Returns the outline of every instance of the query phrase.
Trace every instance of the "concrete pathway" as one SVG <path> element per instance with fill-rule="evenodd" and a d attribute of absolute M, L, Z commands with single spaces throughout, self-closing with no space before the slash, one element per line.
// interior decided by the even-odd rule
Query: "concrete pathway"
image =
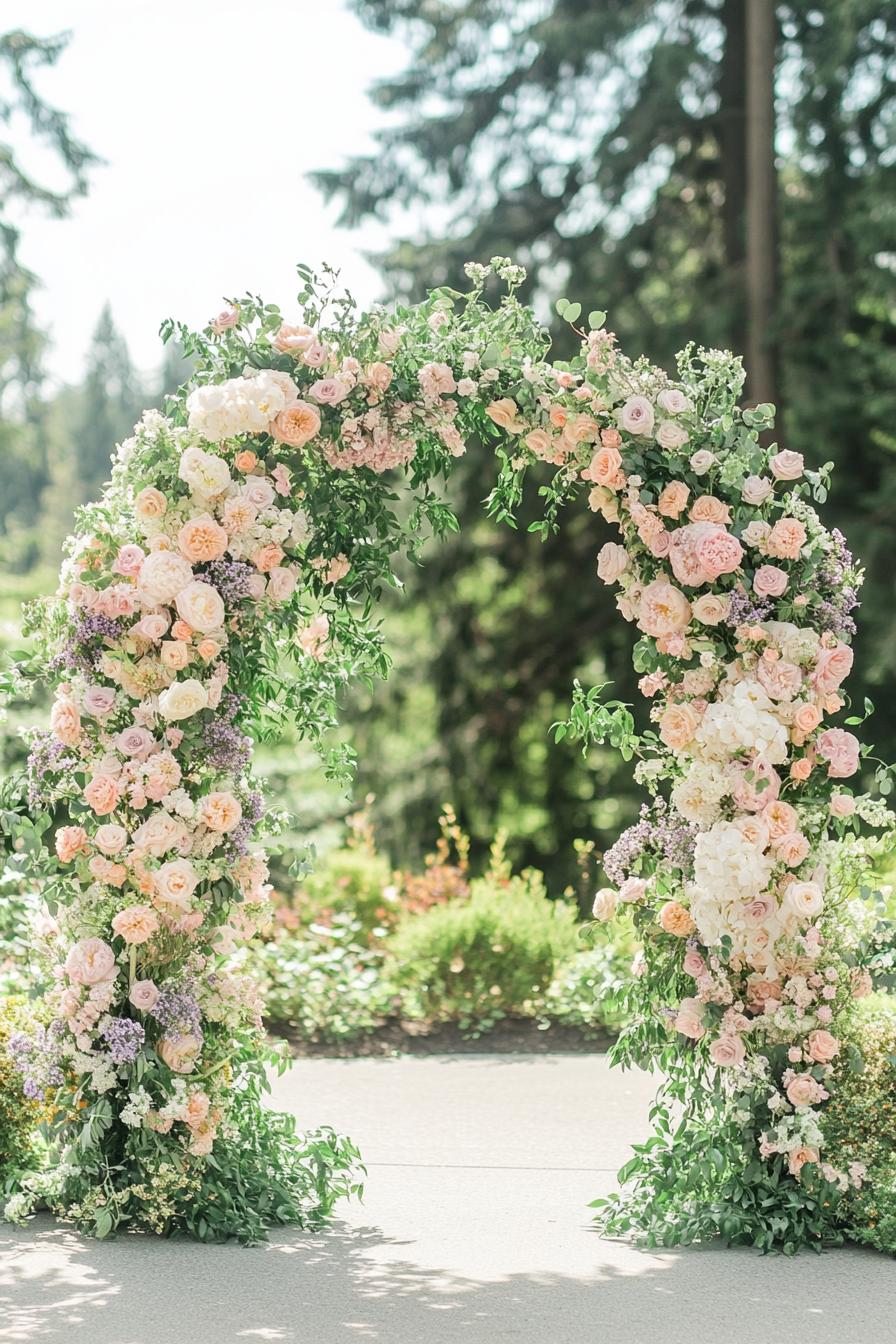
<path fill-rule="evenodd" d="M 352 1134 L 362 1147 L 369 1173 L 366 1202 L 344 1207 L 333 1229 L 314 1237 L 281 1231 L 265 1248 L 210 1247 L 131 1236 L 106 1244 L 87 1241 L 43 1218 L 22 1229 L 0 1228 L 0 1341 L 56 1340 L 71 1344 L 278 1344 L 345 1344 L 353 1340 L 400 1344 L 710 1344 L 779 1344 L 783 1340 L 828 1344 L 885 1344 L 896 1337 L 896 1265 L 860 1249 L 801 1256 L 794 1261 L 713 1247 L 653 1255 L 597 1237 L 589 1224 L 588 1200 L 609 1189 L 631 1141 L 644 1135 L 651 1084 L 646 1075 L 611 1073 L 602 1057 L 552 1055 L 301 1061 L 275 1085 L 275 1100 L 311 1126 L 327 1122 Z"/>

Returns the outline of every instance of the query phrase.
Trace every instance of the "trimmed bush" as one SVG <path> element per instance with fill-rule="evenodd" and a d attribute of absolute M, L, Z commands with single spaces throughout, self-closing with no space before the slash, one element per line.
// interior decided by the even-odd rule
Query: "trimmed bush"
<path fill-rule="evenodd" d="M 530 871 L 517 878 L 494 872 L 472 883 L 469 899 L 436 905 L 422 913 L 404 918 L 386 944 L 389 955 L 386 971 L 397 987 L 404 1016 L 435 1022 L 457 1022 L 466 1033 L 477 1037 L 508 1015 L 535 1016 L 558 967 L 578 949 L 576 912 L 565 902 L 547 900 L 542 875 Z"/>
<path fill-rule="evenodd" d="M 29 1160 L 33 1160 L 37 1144 L 37 1127 L 47 1111 L 44 1102 L 28 1100 L 22 1092 L 22 1076 L 14 1067 L 7 1050 L 7 1044 L 12 1033 L 24 1027 L 27 1013 L 26 1000 L 20 996 L 8 996 L 0 1000 L 0 1187 L 6 1175 L 29 1165 Z"/>

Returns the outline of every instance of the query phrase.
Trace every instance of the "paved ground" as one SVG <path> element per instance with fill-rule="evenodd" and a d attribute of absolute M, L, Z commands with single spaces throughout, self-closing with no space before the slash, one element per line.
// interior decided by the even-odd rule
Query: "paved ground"
<path fill-rule="evenodd" d="M 43 1218 L 19 1231 L 0 1227 L 0 1341 L 56 1340 L 71 1344 L 278 1344 L 345 1344 L 353 1340 L 400 1344 L 654 1344 L 779 1344 L 783 1340 L 824 1344 L 884 1344 L 896 1338 L 896 1265 L 859 1249 L 789 1260 L 715 1247 L 652 1255 L 598 1238 L 589 1226 L 588 1200 L 607 1190 L 631 1140 L 644 1133 L 651 1085 L 644 1075 L 610 1073 L 601 1057 L 551 1055 L 300 1061 L 276 1087 L 276 1099 L 312 1126 L 326 1121 L 353 1134 L 362 1147 L 370 1173 L 365 1204 L 348 1207 L 331 1231 L 312 1237 L 283 1232 L 263 1248 L 205 1247 L 128 1236 L 111 1243 L 89 1243 Z"/>

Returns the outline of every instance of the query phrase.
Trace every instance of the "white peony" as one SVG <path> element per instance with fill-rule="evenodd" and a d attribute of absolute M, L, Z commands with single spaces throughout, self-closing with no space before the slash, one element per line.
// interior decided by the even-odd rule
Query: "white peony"
<path fill-rule="evenodd" d="M 749 679 L 725 688 L 721 699 L 707 708 L 694 739 L 698 754 L 710 760 L 725 761 L 743 752 L 763 756 L 772 764 L 780 764 L 787 760 L 788 740 L 786 728 L 775 715 L 775 706 L 757 681 Z"/>
<path fill-rule="evenodd" d="M 778 648 L 786 661 L 799 665 L 816 661 L 820 643 L 820 636 L 815 630 L 798 627 L 790 622 L 765 621 L 761 623 L 761 627 L 769 636 L 774 646 Z"/>
<path fill-rule="evenodd" d="M 218 629 L 223 625 L 225 613 L 224 602 L 216 588 L 195 579 L 180 590 L 176 599 L 176 605 L 179 616 L 196 631 L 207 634 Z"/>
<path fill-rule="evenodd" d="M 676 782 L 671 791 L 671 800 L 674 807 L 688 822 L 703 827 L 711 826 L 719 817 L 721 800 L 730 793 L 730 783 L 724 771 L 716 765 L 708 762 L 694 761 L 689 767 L 686 774 Z"/>
<path fill-rule="evenodd" d="M 150 553 L 144 560 L 139 571 L 138 584 L 138 591 L 145 604 L 153 606 L 158 604 L 171 602 L 176 596 L 193 578 L 193 572 L 189 563 L 182 557 L 173 552 L 161 550 Z"/>
<path fill-rule="evenodd" d="M 187 448 L 181 457 L 178 472 L 179 477 L 187 484 L 195 495 L 204 500 L 223 493 L 231 483 L 231 474 L 226 462 L 221 458 L 206 452 L 197 446 Z"/>
<path fill-rule="evenodd" d="M 163 718 L 169 721 L 175 721 L 188 718 L 206 708 L 208 704 L 208 693 L 206 687 L 194 677 L 181 681 L 176 681 L 159 695 L 159 710 Z"/>

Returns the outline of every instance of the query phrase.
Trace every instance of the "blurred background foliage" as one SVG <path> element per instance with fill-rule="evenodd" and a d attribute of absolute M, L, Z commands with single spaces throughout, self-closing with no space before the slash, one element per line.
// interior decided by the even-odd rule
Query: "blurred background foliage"
<path fill-rule="evenodd" d="M 372 85 L 371 97 L 390 112 L 375 155 L 323 170 L 316 179 L 350 224 L 384 217 L 396 242 L 380 259 L 385 296 L 417 297 L 434 284 L 463 285 L 462 262 L 504 253 L 528 266 L 528 297 L 547 320 L 560 292 L 606 310 L 624 348 L 668 365 L 685 341 L 761 350 L 779 413 L 779 436 L 816 466 L 832 458 L 838 467 L 826 518 L 842 528 L 869 568 L 851 691 L 876 701 L 872 731 L 884 756 L 896 755 L 896 697 L 887 694 L 895 665 L 893 514 L 896 503 L 896 153 L 894 149 L 896 13 L 874 0 L 839 0 L 838 5 L 723 0 L 350 0 L 364 24 L 402 36 L 412 56 L 402 75 Z M 628 632 L 593 569 L 605 526 L 592 516 L 570 516 L 561 534 L 542 544 L 525 530 L 539 510 L 535 493 L 526 500 L 518 532 L 489 524 L 481 506 L 494 478 L 489 448 L 473 443 L 449 484 L 461 531 L 429 553 L 424 570 L 402 570 L 404 593 L 385 599 L 383 613 L 395 666 L 388 684 L 350 691 L 344 729 L 359 755 L 357 797 L 370 796 L 380 847 L 396 867 L 420 866 L 441 805 L 450 798 L 480 869 L 495 832 L 503 828 L 515 864 L 540 868 L 554 894 L 576 881 L 575 838 L 608 844 L 638 806 L 630 769 L 606 750 L 582 758 L 571 744 L 550 745 L 549 726 L 565 712 L 573 679 L 614 682 L 614 696 L 636 701 Z M 101 316 L 81 386 L 51 389 L 42 375 L 43 336 L 30 317 L 29 295 L 36 280 L 17 263 L 16 232 L 0 205 L 0 447 L 5 467 L 0 512 L 1 621 L 9 644 L 20 598 L 50 587 L 74 505 L 99 493 L 111 448 L 146 405 L 159 405 L 187 373 L 176 351 L 151 380 L 137 376 L 110 311 Z M 58 55 L 58 42 L 9 33 L 0 43 L 20 112 L 69 171 L 69 190 L 50 192 L 18 170 L 12 148 L 0 142 L 0 174 L 10 198 L 62 214 L 72 196 L 87 189 L 93 156 L 70 136 L 65 118 L 34 95 L 29 72 Z M 287 840 L 332 843 L 351 804 L 331 790 L 299 742 L 264 745 L 259 763 L 295 820 Z M 775 140 L 766 165 L 777 205 L 761 230 L 747 230 L 753 188 L 744 164 L 756 161 L 753 76 L 764 68 L 774 81 Z M 748 62 L 749 16 L 771 18 L 765 52 Z M 753 267 L 776 277 L 763 312 L 748 302 Z M 21 754 L 14 732 L 36 709 L 14 704 L 4 748 L 8 765 Z"/>

